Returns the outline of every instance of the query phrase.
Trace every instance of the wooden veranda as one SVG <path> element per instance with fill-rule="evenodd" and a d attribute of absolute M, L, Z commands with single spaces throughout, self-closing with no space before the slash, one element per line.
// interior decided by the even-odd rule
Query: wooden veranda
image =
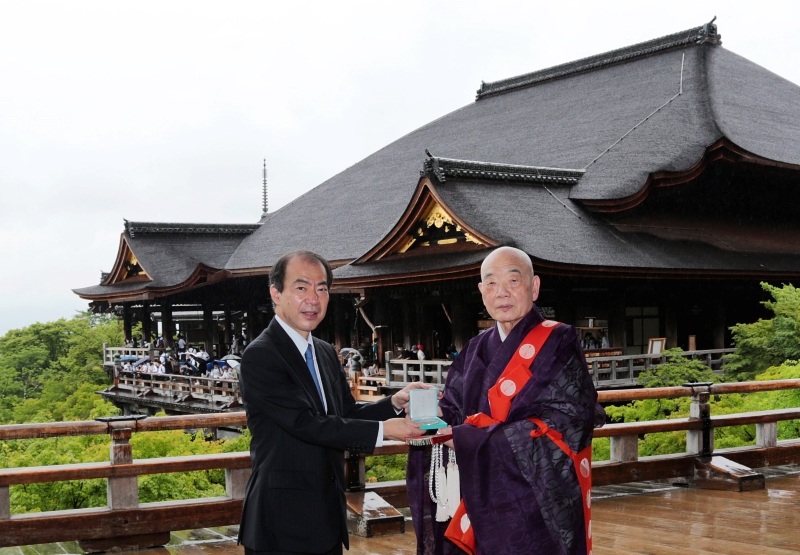
<path fill-rule="evenodd" d="M 669 399 L 688 397 L 692 400 L 690 417 L 656 421 L 609 424 L 595 431 L 595 438 L 610 437 L 610 460 L 592 462 L 592 478 L 596 488 L 606 487 L 606 493 L 593 489 L 594 529 L 597 540 L 596 553 L 753 553 L 776 554 L 798 552 L 793 543 L 799 534 L 797 504 L 800 481 L 795 477 L 769 480 L 771 467 L 800 464 L 800 439 L 778 440 L 778 422 L 800 419 L 800 407 L 746 413 L 711 415 L 709 397 L 720 395 L 800 389 L 800 379 L 788 380 L 718 384 L 698 383 L 675 387 L 600 392 L 601 402 L 622 402 L 638 399 Z M 52 542 L 73 542 L 88 553 L 118 548 L 167 544 L 177 530 L 230 526 L 238 522 L 251 463 L 248 452 L 135 460 L 130 440 L 132 433 L 246 425 L 246 414 L 240 412 L 148 418 L 126 416 L 96 421 L 24 424 L 0 426 L 0 441 L 66 436 L 110 435 L 110 461 L 103 462 L 0 469 L 0 547 L 26 546 Z M 363 453 L 347 457 L 348 505 L 351 533 L 367 537 L 384 536 L 366 545 L 364 553 L 398 553 L 414 544 L 411 534 L 402 535 L 404 516 L 394 508 L 408 506 L 404 481 L 365 484 Z M 108 506 L 25 514 L 12 513 L 11 488 L 28 484 L 106 478 Z M 226 496 L 140 504 L 136 477 L 141 475 L 225 468 Z M 686 431 L 686 452 L 640 457 L 638 439 L 645 434 Z M 755 424 L 756 444 L 737 448 L 714 449 L 714 428 Z M 408 447 L 391 441 L 375 451 L 376 456 L 404 453 Z M 648 495 L 628 496 L 648 490 Z M 59 548 L 46 554 L 65 552 Z"/>
<path fill-rule="evenodd" d="M 743 492 L 714 491 L 669 487 L 650 493 L 614 493 L 608 488 L 596 488 L 593 509 L 594 555 L 675 555 L 688 553 L 706 555 L 786 555 L 800 552 L 800 511 L 796 511 L 800 498 L 800 468 L 777 468 L 779 476 L 768 480 L 766 490 Z M 244 555 L 244 549 L 236 544 L 237 526 L 173 533 L 169 551 L 173 555 Z M 408 521 L 405 534 L 368 538 L 351 536 L 350 555 L 416 555 L 416 547 L 413 529 Z M 76 542 L 0 548 L 0 555 L 49 555 L 81 552 Z M 163 555 L 168 552 L 162 548 L 128 551 L 132 555 Z"/>

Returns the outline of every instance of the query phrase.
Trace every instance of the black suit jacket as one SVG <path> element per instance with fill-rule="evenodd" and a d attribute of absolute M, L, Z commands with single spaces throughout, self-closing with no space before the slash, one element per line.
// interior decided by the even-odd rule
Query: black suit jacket
<path fill-rule="evenodd" d="M 334 349 L 329 344 L 314 338 L 314 347 L 328 406 L 326 414 L 304 358 L 278 322 L 274 318 L 267 329 L 245 349 L 240 368 L 240 386 L 252 439 L 251 444 L 252 474 L 247 485 L 238 542 L 255 551 L 326 552 L 340 542 L 349 547 L 346 523 L 344 490 L 345 484 L 343 450 L 372 453 L 378 433 L 378 421 L 397 416 L 389 398 L 370 404 L 356 405 Z"/>

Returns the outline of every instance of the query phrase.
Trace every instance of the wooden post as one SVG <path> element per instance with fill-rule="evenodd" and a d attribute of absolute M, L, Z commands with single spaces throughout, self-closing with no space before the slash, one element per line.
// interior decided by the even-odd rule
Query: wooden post
<path fill-rule="evenodd" d="M 252 302 L 248 305 L 247 314 L 247 340 L 248 344 L 250 343 L 260 334 L 261 330 L 256 331 L 257 321 L 257 308 L 256 303 Z"/>
<path fill-rule="evenodd" d="M 10 499 L 9 486 L 0 486 L 0 520 L 6 520 L 10 519 L 11 514 L 10 509 Z"/>
<path fill-rule="evenodd" d="M 403 344 L 405 349 L 410 349 L 412 344 L 412 339 L 414 336 L 412 329 L 412 307 L 409 300 L 404 298 L 402 301 L 403 333 Z"/>
<path fill-rule="evenodd" d="M 150 315 L 150 303 L 145 301 L 142 306 L 142 334 L 143 340 L 149 343 L 152 341 L 152 321 Z"/>
<path fill-rule="evenodd" d="M 212 358 L 216 358 L 213 347 L 214 346 L 213 339 L 213 315 L 212 308 L 208 305 L 203 305 L 203 318 L 205 335 L 204 346 L 206 351 Z"/>
<path fill-rule="evenodd" d="M 122 314 L 124 334 L 125 340 L 132 340 L 132 332 L 131 309 L 128 304 L 122 304 Z"/>
<path fill-rule="evenodd" d="M 365 473 L 365 458 L 363 454 L 359 453 L 353 453 L 347 452 L 345 460 L 345 478 L 347 482 L 346 490 L 349 492 L 364 491 L 366 482 Z"/>
<path fill-rule="evenodd" d="M 161 307 L 162 327 L 162 332 L 165 342 L 165 347 L 171 347 L 173 342 L 173 337 L 175 333 L 172 312 L 172 305 L 168 302 L 164 302 Z"/>
<path fill-rule="evenodd" d="M 225 471 L 226 496 L 230 499 L 236 499 L 234 500 L 244 499 L 247 483 L 251 474 L 251 468 L 238 468 L 236 469 L 226 468 Z"/>
<path fill-rule="evenodd" d="M 665 328 L 666 348 L 673 348 L 678 346 L 678 337 L 677 316 L 675 308 L 675 301 L 671 296 L 666 306 L 665 323 Z"/>
<path fill-rule="evenodd" d="M 777 422 L 769 422 L 765 423 L 756 423 L 756 446 L 761 447 L 777 447 Z"/>
<path fill-rule="evenodd" d="M 610 448 L 611 451 L 610 456 L 611 461 L 616 462 L 632 462 L 638 460 L 638 435 L 632 435 L 630 436 L 615 436 L 611 437 Z"/>
<path fill-rule="evenodd" d="M 713 335 L 712 342 L 712 349 L 721 349 L 725 348 L 725 337 L 726 325 L 725 327 L 726 313 L 725 304 L 721 299 L 714 302 L 712 330 Z"/>
<path fill-rule="evenodd" d="M 223 349 L 224 353 L 219 353 L 220 356 L 223 356 L 229 352 L 231 348 L 233 337 L 233 324 L 232 320 L 231 311 L 227 306 L 224 310 L 225 324 L 225 328 L 224 341 L 225 345 Z"/>
<path fill-rule="evenodd" d="M 107 478 L 107 500 L 109 508 L 113 510 L 138 508 L 138 484 L 136 476 L 129 477 Z M 133 460 L 132 453 L 132 447 L 129 442 L 132 433 L 130 428 L 118 428 L 111 431 L 112 443 L 110 447 L 110 461 L 112 465 L 132 464 Z"/>
<path fill-rule="evenodd" d="M 609 322 L 609 346 L 622 349 L 626 348 L 626 324 L 624 291 L 618 288 L 614 287 L 610 293 L 608 302 L 610 307 Z"/>
<path fill-rule="evenodd" d="M 710 396 L 709 389 L 711 382 L 704 382 L 700 383 L 688 383 L 683 385 L 694 389 L 691 397 L 690 414 L 690 420 L 703 420 L 703 428 L 700 430 L 687 430 L 687 436 L 686 440 L 688 453 L 695 454 L 706 457 L 710 457 L 713 452 L 713 429 L 711 425 L 709 400 Z"/>

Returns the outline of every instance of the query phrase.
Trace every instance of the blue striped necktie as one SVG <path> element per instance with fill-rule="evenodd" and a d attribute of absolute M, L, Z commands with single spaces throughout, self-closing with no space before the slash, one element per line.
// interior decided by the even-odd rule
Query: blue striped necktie
<path fill-rule="evenodd" d="M 312 379 L 316 387 L 321 400 L 323 400 L 323 395 L 320 383 L 319 382 L 315 368 L 313 358 L 312 347 L 309 345 L 305 354 L 306 363 L 311 374 Z"/>

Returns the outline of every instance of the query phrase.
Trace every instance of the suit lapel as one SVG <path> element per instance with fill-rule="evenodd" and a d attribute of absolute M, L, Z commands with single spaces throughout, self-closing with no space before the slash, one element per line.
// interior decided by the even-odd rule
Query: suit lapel
<path fill-rule="evenodd" d="M 275 319 L 273 318 L 267 330 L 270 334 L 277 349 L 289 366 L 291 371 L 300 382 L 306 394 L 307 398 L 317 410 L 320 414 L 325 414 L 325 410 L 307 366 L 304 357 L 300 354 L 296 345 Z"/>

